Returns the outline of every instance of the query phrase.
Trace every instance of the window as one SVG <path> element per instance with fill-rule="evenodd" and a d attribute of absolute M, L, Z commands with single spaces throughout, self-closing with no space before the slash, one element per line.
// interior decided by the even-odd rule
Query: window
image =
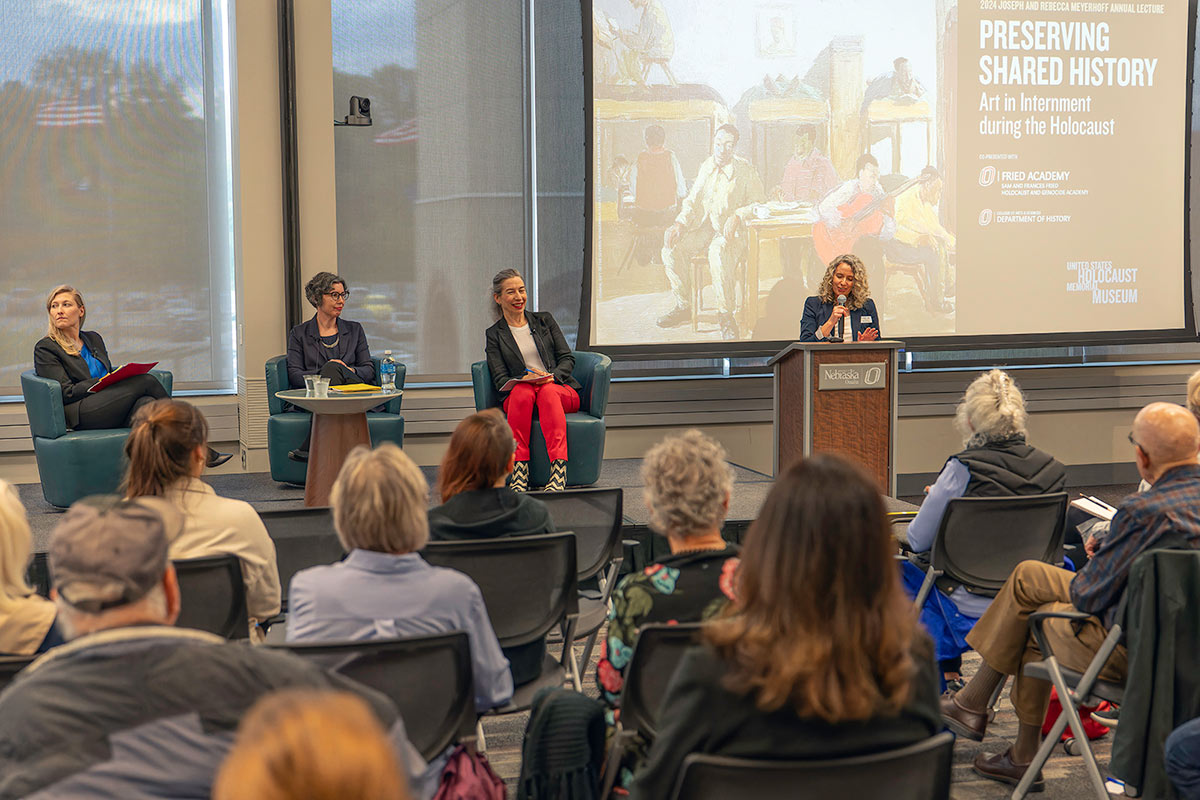
<path fill-rule="evenodd" d="M 83 293 L 87 314 L 84 328 L 102 333 L 113 362 L 156 361 L 173 372 L 176 390 L 232 391 L 235 385 L 234 311 L 227 117 L 225 26 L 209 0 L 58 0 L 0 1 L 0 28 L 6 32 L 0 63 L 0 239 L 0 270 L 6 276 L 4 298 L 5 357 L 0 362 L 0 395 L 19 395 L 19 373 L 32 367 L 32 345 L 47 332 L 46 295 L 56 284 L 69 283 Z"/>

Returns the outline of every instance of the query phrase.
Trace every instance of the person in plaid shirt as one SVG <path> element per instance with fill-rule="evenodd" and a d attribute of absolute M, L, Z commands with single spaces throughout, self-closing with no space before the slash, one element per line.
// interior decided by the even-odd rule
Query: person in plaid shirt
<path fill-rule="evenodd" d="M 1017 676 L 1011 697 L 1020 725 L 1015 743 L 1003 753 L 977 755 L 974 771 L 986 778 L 1016 784 L 1037 751 L 1051 684 L 1021 675 L 1024 663 L 1042 658 L 1029 633 L 1028 616 L 1035 611 L 1081 611 L 1094 615 L 1084 623 L 1049 619 L 1044 629 L 1062 665 L 1083 672 L 1112 626 L 1133 562 L 1142 553 L 1162 546 L 1200 548 L 1200 427 L 1190 411 L 1172 403 L 1152 403 L 1141 410 L 1135 418 L 1130 439 L 1139 473 L 1152 486 L 1144 493 L 1127 496 L 1114 518 L 1109 533 L 1085 567 L 1078 574 L 1034 560 L 1020 563 L 966 640 L 981 654 L 984 663 L 963 690 L 942 698 L 942 715 L 948 727 L 960 735 L 981 741 L 986 731 L 988 699 L 1007 674 Z M 1119 645 L 1100 675 L 1103 680 L 1123 681 L 1126 673 L 1126 650 Z M 1039 779 L 1034 784 L 1035 791 L 1045 784 Z"/>

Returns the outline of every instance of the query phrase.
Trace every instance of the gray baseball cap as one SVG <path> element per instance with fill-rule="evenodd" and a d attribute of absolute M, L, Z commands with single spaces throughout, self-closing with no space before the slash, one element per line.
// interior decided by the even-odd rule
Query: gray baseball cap
<path fill-rule="evenodd" d="M 136 602 L 161 581 L 168 563 L 167 522 L 158 509 L 137 501 L 123 501 L 113 497 L 84 498 L 72 505 L 52 534 L 49 549 L 49 564 L 53 586 L 64 601 L 83 612 L 94 613 Z"/>

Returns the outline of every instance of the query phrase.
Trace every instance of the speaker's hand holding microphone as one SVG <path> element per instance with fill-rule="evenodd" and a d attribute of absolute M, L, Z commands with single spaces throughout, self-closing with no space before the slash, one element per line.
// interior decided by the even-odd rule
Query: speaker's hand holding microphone
<path fill-rule="evenodd" d="M 850 314 L 849 310 L 846 306 L 847 297 L 843 294 L 839 294 L 829 320 L 830 328 L 830 333 L 828 338 L 841 341 L 845 341 L 845 324 Z"/>

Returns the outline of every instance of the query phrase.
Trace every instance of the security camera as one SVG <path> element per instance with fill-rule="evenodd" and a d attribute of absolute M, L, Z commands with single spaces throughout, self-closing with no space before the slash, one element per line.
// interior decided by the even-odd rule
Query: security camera
<path fill-rule="evenodd" d="M 349 103 L 349 115 L 345 117 L 344 124 L 355 126 L 370 126 L 372 123 L 370 111 L 371 105 L 370 99 L 366 97 L 351 96 Z"/>

